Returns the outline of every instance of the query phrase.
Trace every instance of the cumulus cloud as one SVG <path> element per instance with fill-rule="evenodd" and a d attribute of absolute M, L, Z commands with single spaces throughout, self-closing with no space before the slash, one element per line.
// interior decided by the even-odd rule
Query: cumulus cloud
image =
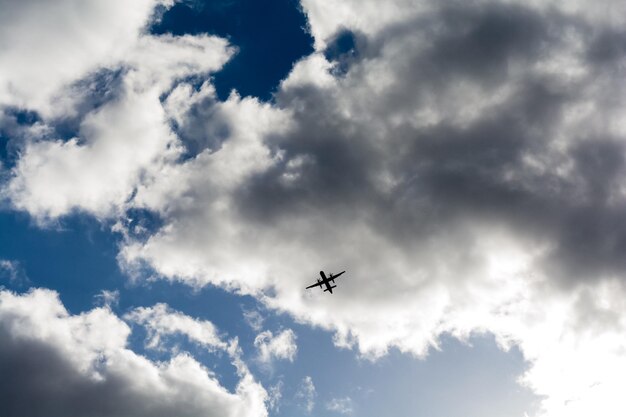
<path fill-rule="evenodd" d="M 264 364 L 269 364 L 275 359 L 284 359 L 293 362 L 297 352 L 296 335 L 291 329 L 287 329 L 274 336 L 270 330 L 262 332 L 255 337 L 254 344 L 258 351 L 258 361 Z"/>
<path fill-rule="evenodd" d="M 241 220 L 236 196 L 251 180 L 279 163 L 282 157 L 281 152 L 274 152 L 266 146 L 263 140 L 266 136 L 284 133 L 289 125 L 288 112 L 260 102 L 253 98 L 242 98 L 233 93 L 225 102 L 215 102 L 215 91 L 206 83 L 197 92 L 187 84 L 181 84 L 170 95 L 166 107 L 172 106 L 181 110 L 180 116 L 175 119 L 181 131 L 186 132 L 192 126 L 199 130 L 206 126 L 203 148 L 195 157 L 175 166 L 169 166 L 168 173 L 140 186 L 132 203 L 136 207 L 169 213 L 181 221 L 160 230 L 144 242 L 129 240 L 120 253 L 121 263 L 128 271 L 147 263 L 166 279 L 182 281 L 195 286 L 210 284 L 221 285 L 243 293 L 255 293 L 270 283 L 269 265 L 255 254 L 260 249 L 270 248 L 273 243 L 263 239 L 263 231 L 248 227 Z M 214 117 L 221 122 L 219 130 L 214 123 L 206 125 Z M 245 262 L 236 261 L 243 253 L 248 254 Z M 197 221 L 206 228 L 200 231 Z"/>
<path fill-rule="evenodd" d="M 569 398 L 613 398 L 609 410 L 620 409 L 620 397 L 612 395 L 619 371 L 594 376 L 573 367 L 567 383 L 558 383 L 561 366 L 536 344 L 550 344 L 556 352 L 568 352 L 573 363 L 594 363 L 594 350 L 619 369 L 624 360 L 619 339 L 625 320 L 617 298 L 596 298 L 607 289 L 623 295 L 624 194 L 620 185 L 624 175 L 623 87 L 616 76 L 623 72 L 624 51 L 617 46 L 624 35 L 595 10 L 478 2 L 471 7 L 452 2 L 413 8 L 395 1 L 385 13 L 399 10 L 383 27 L 346 21 L 334 29 L 318 29 L 328 45 L 338 31 L 353 30 L 356 49 L 343 74 L 333 72 L 334 63 L 319 52 L 298 63 L 277 94 L 275 108 L 231 97 L 228 117 L 218 116 L 225 106 L 212 100 L 210 87 L 197 92 L 181 86 L 187 108 L 177 119 L 185 132 L 204 125 L 212 142 L 194 159 L 176 168 L 186 191 L 150 201 L 168 201 L 162 211 L 168 224 L 145 242 L 129 242 L 120 255 L 129 264 L 145 261 L 165 277 L 198 286 L 211 283 L 259 296 L 267 305 L 336 331 L 336 344 L 357 347 L 368 357 L 382 356 L 390 346 L 424 356 L 444 331 L 466 338 L 471 332 L 495 332 L 503 346 L 517 342 L 532 365 L 521 380 L 546 397 L 543 413 L 576 415 L 584 401 Z M 336 298 L 301 291 L 318 269 L 348 271 Z M 242 126 L 249 128 L 245 149 L 254 149 L 254 170 L 232 174 L 230 147 L 242 146 Z M 607 312 L 607 320 L 579 322 L 582 306 Z M 254 129 L 263 114 L 277 114 L 274 123 Z M 318 2 L 303 3 L 311 17 L 325 6 Z M 601 332 L 607 339 L 584 339 L 585 332 Z M 231 174 L 220 183 L 211 180 L 222 173 Z M 205 173 L 218 167 L 221 160 L 225 165 L 211 176 Z M 224 123 L 219 135 L 214 129 L 218 120 Z"/>
<path fill-rule="evenodd" d="M 161 217 L 164 226 L 144 240 L 127 233 L 118 259 L 130 274 L 149 266 L 161 277 L 199 287 L 210 284 L 257 297 L 268 306 L 334 332 L 337 345 L 353 347 L 372 359 L 395 347 L 419 356 L 427 353 L 445 331 L 464 339 L 473 332 L 493 332 L 504 348 L 517 343 L 530 365 L 521 381 L 543 397 L 541 415 L 583 417 L 601 409 L 604 416 L 617 416 L 625 403 L 618 390 L 624 385 L 626 310 L 623 305 L 626 237 L 625 147 L 626 143 L 624 72 L 626 57 L 623 2 L 557 1 L 442 1 L 302 1 L 318 51 L 297 63 L 270 105 L 234 94 L 220 103 L 209 81 L 197 88 L 177 78 L 185 74 L 216 69 L 229 55 L 225 42 L 206 47 L 222 58 L 178 72 L 180 65 L 195 60 L 196 53 L 179 52 L 160 74 L 152 64 L 141 71 L 141 62 L 158 62 L 150 42 L 173 43 L 176 51 L 195 51 L 198 38 L 141 39 L 123 59 L 140 69 L 123 76 L 123 95 L 84 117 L 79 141 L 32 143 L 17 163 L 8 190 L 14 205 L 38 217 L 55 218 L 77 207 L 103 217 L 123 217 L 127 207 L 150 209 Z M 302 290 L 318 270 L 347 270 L 338 292 L 331 297 Z M 343 32 L 356 40 L 348 58 L 325 53 Z M 108 164 L 119 156 L 123 162 L 109 175 Z M 54 179 L 55 193 L 46 180 Z"/>
<path fill-rule="evenodd" d="M 167 164 L 178 159 L 182 149 L 178 139 L 171 129 L 169 118 L 160 102 L 161 96 L 171 90 L 174 80 L 218 70 L 233 53 L 225 40 L 212 36 L 151 36 L 142 32 L 153 12 L 153 7 L 162 2 L 148 1 L 129 7 L 124 3 L 92 1 L 80 10 L 96 18 L 99 10 L 111 10 L 111 19 L 117 19 L 115 24 L 109 25 L 106 12 L 100 17 L 103 21 L 93 26 L 107 28 L 102 38 L 107 40 L 101 55 L 93 45 L 81 45 L 76 39 L 98 41 L 98 36 L 79 36 L 75 32 L 94 30 L 88 17 L 81 24 L 74 21 L 67 31 L 54 31 L 49 38 L 46 26 L 33 28 L 31 18 L 45 12 L 45 8 L 29 9 L 30 2 L 7 8 L 20 15 L 10 24 L 23 30 L 36 30 L 41 36 L 23 36 L 27 40 L 40 38 L 55 42 L 55 47 L 46 49 L 64 54 L 77 46 L 90 54 L 77 53 L 73 59 L 81 69 L 63 75 L 59 81 L 55 80 L 54 64 L 48 65 L 46 58 L 66 64 L 63 59 L 52 52 L 38 55 L 19 42 L 3 44 L 6 53 L 28 57 L 28 67 L 41 73 L 26 81 L 20 78 L 29 72 L 14 68 L 8 59 L 5 84 L 29 87 L 20 94 L 27 98 L 22 104 L 13 102 L 10 93 L 5 101 L 0 94 L 0 110 L 5 106 L 21 106 L 38 111 L 45 117 L 37 122 L 22 145 L 21 156 L 12 171 L 12 178 L 3 192 L 17 209 L 26 210 L 44 223 L 77 210 L 86 211 L 102 218 L 121 215 L 126 202 L 133 194 L 138 184 L 165 173 Z M 83 96 L 97 94 L 89 77 L 98 79 L 98 70 L 112 78 L 101 85 L 100 103 L 91 103 L 84 109 L 79 109 Z M 76 118 L 76 136 L 68 140 L 59 139 L 55 126 L 61 120 Z M 37 86 L 39 78 L 64 98 L 78 97 L 66 106 L 57 103 Z M 74 16 L 62 7 L 72 7 L 72 1 L 60 3 L 58 13 L 66 16 Z M 32 102 L 45 100 L 45 104 L 60 113 L 46 112 Z M 111 34 L 121 22 L 129 27 Z M 135 15 L 134 26 L 124 20 Z M 118 19 L 118 14 L 126 17 Z"/>
<path fill-rule="evenodd" d="M 212 373 L 188 354 L 177 354 L 165 362 L 154 362 L 135 353 L 127 347 L 130 328 L 107 308 L 97 308 L 79 315 L 72 315 L 67 312 L 54 291 L 35 289 L 21 296 L 7 291 L 0 292 L 0 369 L 5 377 L 0 385 L 0 395 L 6 415 L 35 416 L 163 416 L 180 415 L 181 409 L 188 416 L 267 416 L 264 406 L 265 390 L 248 374 L 241 377 L 235 393 L 231 393 L 222 386 Z"/>
<path fill-rule="evenodd" d="M 32 109 L 48 114 L 68 110 L 62 106 L 68 97 L 61 91 L 90 72 L 113 64 L 128 51 L 137 40 L 151 16 L 156 5 L 170 3 L 170 1 L 150 0 L 139 0 L 130 5 L 122 0 L 107 1 L 97 0 L 80 1 L 74 0 L 65 0 L 50 2 L 31 0 L 16 2 L 9 0 L 3 0 L 0 5 L 3 11 L 0 21 L 0 38 L 4 40 L 0 46 L 0 60 L 2 64 L 0 79 L 0 106 L 13 106 Z"/>

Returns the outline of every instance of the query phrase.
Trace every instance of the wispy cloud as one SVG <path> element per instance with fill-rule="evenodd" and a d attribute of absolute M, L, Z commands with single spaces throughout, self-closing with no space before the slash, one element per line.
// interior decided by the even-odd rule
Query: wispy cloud
<path fill-rule="evenodd" d="M 264 321 L 263 315 L 257 310 L 244 310 L 243 314 L 245 322 L 254 330 L 258 332 L 262 329 Z"/>
<path fill-rule="evenodd" d="M 119 290 L 107 290 L 103 289 L 97 294 L 94 297 L 96 304 L 99 305 L 111 308 L 119 305 L 120 294 Z"/>
<path fill-rule="evenodd" d="M 307 375 L 302 381 L 295 395 L 295 398 L 300 401 L 301 407 L 305 409 L 308 414 L 312 412 L 315 406 L 315 401 L 317 394 L 315 386 L 311 377 Z"/>
<path fill-rule="evenodd" d="M 327 410 L 346 415 L 351 415 L 354 413 L 354 409 L 353 400 L 349 397 L 344 397 L 342 398 L 334 398 L 329 401 L 325 404 Z"/>
<path fill-rule="evenodd" d="M 0 280 L 5 279 L 9 281 L 12 285 L 17 285 L 19 286 L 28 284 L 30 282 L 26 274 L 24 269 L 19 261 L 13 260 L 4 259 L 0 259 Z"/>
<path fill-rule="evenodd" d="M 268 409 L 277 413 L 280 411 L 280 407 L 282 399 L 282 392 L 284 384 L 282 380 L 277 383 L 273 385 L 268 388 L 268 398 L 267 402 L 268 406 Z"/>

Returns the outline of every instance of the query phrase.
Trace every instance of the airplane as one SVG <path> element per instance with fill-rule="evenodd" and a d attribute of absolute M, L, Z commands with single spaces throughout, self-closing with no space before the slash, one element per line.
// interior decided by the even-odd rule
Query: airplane
<path fill-rule="evenodd" d="M 322 279 L 317 279 L 317 283 L 305 288 L 308 289 L 319 286 L 321 289 L 324 284 L 327 288 L 323 290 L 324 292 L 328 291 L 332 294 L 333 293 L 332 288 L 336 288 L 336 284 L 331 286 L 330 284 L 331 282 L 334 284 L 334 279 L 338 278 L 338 277 L 347 271 L 343 271 L 335 275 L 331 273 L 328 278 L 323 271 L 319 271 Z"/>

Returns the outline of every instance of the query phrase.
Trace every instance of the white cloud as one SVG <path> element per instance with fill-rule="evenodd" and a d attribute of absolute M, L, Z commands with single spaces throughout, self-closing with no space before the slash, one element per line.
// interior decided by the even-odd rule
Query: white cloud
<path fill-rule="evenodd" d="M 227 345 L 220 337 L 216 328 L 210 321 L 195 319 L 179 312 L 171 309 L 165 304 L 159 303 L 151 307 L 139 307 L 124 315 L 125 319 L 139 324 L 145 327 L 148 332 L 148 347 L 157 349 L 162 347 L 162 337 L 177 334 L 186 336 L 192 341 L 210 349 L 218 348 L 222 349 L 226 349 Z"/>
<path fill-rule="evenodd" d="M 16 377 L 9 388 L 2 391 L 3 410 L 11 414 L 25 416 L 57 415 L 76 416 L 80 415 L 125 416 L 175 416 L 183 409 L 188 416 L 267 416 L 264 406 L 265 390 L 248 374 L 242 376 L 234 394 L 223 388 L 212 373 L 188 354 L 176 354 L 166 362 L 154 362 L 135 353 L 127 347 L 130 328 L 107 308 L 97 308 L 79 315 L 69 315 L 59 300 L 57 294 L 49 290 L 35 289 L 24 295 L 17 295 L 7 291 L 0 292 L 0 330 L 3 336 L 0 340 L 0 367 Z"/>
<path fill-rule="evenodd" d="M 120 260 L 128 271 L 145 263 L 151 264 L 164 278 L 183 281 L 198 287 L 211 283 L 238 290 L 243 293 L 256 292 L 267 285 L 269 280 L 266 262 L 254 255 L 258 248 L 270 248 L 270 242 L 261 239 L 261 234 L 242 223 L 236 209 L 234 196 L 246 182 L 280 162 L 280 156 L 264 145 L 265 135 L 285 132 L 289 126 L 288 113 L 252 99 L 231 95 L 226 102 L 214 103 L 214 90 L 205 84 L 199 92 L 192 92 L 188 85 L 181 85 L 171 94 L 172 100 L 191 108 L 200 115 L 198 120 L 185 112 L 178 122 L 184 130 L 187 124 L 197 124 L 196 129 L 206 129 L 208 141 L 217 141 L 210 126 L 206 126 L 205 114 L 213 114 L 229 133 L 226 141 L 207 147 L 194 158 L 176 166 L 170 166 L 166 174 L 155 178 L 139 187 L 133 204 L 139 207 L 181 214 L 180 222 L 161 230 L 143 243 L 130 240 L 120 252 Z M 238 262 L 234 256 L 240 256 L 241 251 L 250 253 L 245 262 Z M 197 222 L 203 224 L 204 229 L 198 229 Z M 197 210 L 198 202 L 204 209 Z"/>
<path fill-rule="evenodd" d="M 138 185 L 145 181 L 151 182 L 155 176 L 166 175 L 167 165 L 180 158 L 181 144 L 171 130 L 168 118 L 160 102 L 161 95 L 167 93 L 175 80 L 182 77 L 218 70 L 233 53 L 225 40 L 206 35 L 173 37 L 169 35 L 159 36 L 140 35 L 135 29 L 129 39 L 121 40 L 109 35 L 106 42 L 112 42 L 121 52 L 93 56 L 102 60 L 89 61 L 91 69 L 121 69 L 119 91 L 101 106 L 81 115 L 77 136 L 67 141 L 57 140 L 52 129 L 46 129 L 47 123 L 55 123 L 54 114 L 38 123 L 39 136 L 34 131 L 24 148 L 4 193 L 17 209 L 28 211 L 43 224 L 76 210 L 83 210 L 102 218 L 121 215 L 126 203 Z M 78 82 L 85 74 L 84 70 L 65 75 L 74 77 L 56 84 L 52 73 L 43 72 L 40 77 L 49 77 L 46 83 L 57 89 L 63 98 L 82 93 L 81 86 L 61 88 L 70 81 Z M 21 19 L 12 24 L 29 27 L 33 11 L 27 9 L 20 12 Z M 49 101 L 48 106 L 62 112 L 57 116 L 70 117 L 72 110 Z M 33 62 L 29 64 L 38 71 L 49 70 L 45 62 Z M 31 85 L 19 79 L 8 79 L 10 85 Z M 90 6 L 106 8 L 94 2 L 80 10 L 89 10 Z M 144 24 L 153 9 L 145 8 Z M 132 16 L 127 5 L 122 5 L 127 14 Z M 65 46 L 59 45 L 52 50 L 65 50 Z M 90 32 L 93 28 L 86 26 L 81 30 Z M 79 23 L 74 23 L 71 28 L 78 30 Z M 25 99 L 30 108 L 39 109 Z M 24 72 L 15 70 L 20 77 Z M 32 100 L 41 101 L 41 96 Z M 145 2 L 153 6 L 155 2 Z"/>
<path fill-rule="evenodd" d="M 314 53 L 298 61 L 295 65 L 287 78 L 281 82 L 281 89 L 287 89 L 303 85 L 311 84 L 321 88 L 326 87 L 330 88 L 336 85 L 337 80 L 330 74 L 333 67 L 331 63 L 324 58 L 323 54 L 319 53 Z"/>
<path fill-rule="evenodd" d="M 302 401 L 301 405 L 306 411 L 309 415 L 313 411 L 315 404 L 315 399 L 317 395 L 316 389 L 312 379 L 309 375 L 303 378 L 303 379 L 295 395 L 295 399 Z"/>
<path fill-rule="evenodd" d="M 275 391 L 270 397 L 262 386 L 257 382 L 242 358 L 242 352 L 236 337 L 225 342 L 219 335 L 216 327 L 210 321 L 197 319 L 171 309 L 166 304 L 160 303 L 150 307 L 139 307 L 124 316 L 124 319 L 143 325 L 148 332 L 147 347 L 154 349 L 163 349 L 163 338 L 174 335 L 184 335 L 190 340 L 210 350 L 218 349 L 227 352 L 235 368 L 240 379 L 236 389 L 236 394 L 248 399 L 248 403 L 240 411 L 247 417 L 257 416 L 261 409 L 264 416 L 268 414 L 264 405 L 272 407 L 277 400 Z"/>
<path fill-rule="evenodd" d="M 296 335 L 291 329 L 287 329 L 274 336 L 270 330 L 262 332 L 255 337 L 254 344 L 258 351 L 258 360 L 264 364 L 269 364 L 275 359 L 284 359 L 293 362 L 297 352 Z"/>
<path fill-rule="evenodd" d="M 349 397 L 345 397 L 341 398 L 334 398 L 327 402 L 326 405 L 327 410 L 333 411 L 340 414 L 350 415 L 354 413 L 354 407 L 352 399 Z"/>
<path fill-rule="evenodd" d="M 542 298 L 543 306 L 537 306 L 528 299 L 511 309 L 511 319 L 501 318 L 501 322 L 492 327 L 507 326 L 500 333 L 513 335 L 531 365 L 522 378 L 522 382 L 531 388 L 538 394 L 544 396 L 542 416 L 583 416 L 590 412 L 597 412 L 607 416 L 617 416 L 626 406 L 626 401 L 618 394 L 624 382 L 623 376 L 626 369 L 626 358 L 623 353 L 626 348 L 626 343 L 621 335 L 626 331 L 626 319 L 623 313 L 625 307 L 623 283 L 607 282 L 594 286 L 585 286 L 569 294 Z"/>
<path fill-rule="evenodd" d="M 27 211 L 43 222 L 67 214 L 75 209 L 88 211 L 100 217 L 105 217 L 117 213 L 131 194 L 136 183 L 142 175 L 157 175 L 160 168 L 166 160 L 177 157 L 176 140 L 167 126 L 158 99 L 158 90 L 147 94 L 136 94 L 131 91 L 118 102 L 111 103 L 95 113 L 88 116 L 82 123 L 80 137 L 87 142 L 82 144 L 78 138 L 66 142 L 58 141 L 38 141 L 28 145 L 13 172 L 14 176 L 8 186 L 7 192 L 16 208 Z"/>
<path fill-rule="evenodd" d="M 158 0 L 139 0 L 130 4 L 123 0 L 106 1 L 102 0 L 62 0 L 53 2 L 33 0 L 19 1 L 3 0 L 0 5 L 3 12 L 0 18 L 0 38 L 4 40 L 0 46 L 0 106 L 8 105 L 34 109 L 49 115 L 60 111 L 56 107 L 65 100 L 63 89 L 91 72 L 103 67 L 107 68 L 127 53 L 139 37 L 157 4 L 170 3 Z"/>

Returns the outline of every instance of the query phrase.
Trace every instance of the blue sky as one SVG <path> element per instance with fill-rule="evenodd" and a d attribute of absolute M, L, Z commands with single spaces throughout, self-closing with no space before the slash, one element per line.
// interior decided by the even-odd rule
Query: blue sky
<path fill-rule="evenodd" d="M 72 1 L 0 3 L 7 11 L 0 24 L 0 106 L 0 337 L 0 371 L 17 382 L 0 386 L 0 399 L 8 416 L 222 415 L 239 416 L 544 416 L 621 415 L 624 353 L 624 208 L 625 139 L 620 78 L 624 70 L 626 36 L 616 23 L 623 6 L 612 4 L 603 8 L 581 0 L 577 7 L 481 1 L 469 6 L 452 2 L 301 1 L 139 1 L 134 5 L 93 0 L 78 8 Z M 320 271 L 347 270 L 333 295 L 303 288 L 314 282 Z M 41 13 L 50 16 L 48 25 L 37 25 Z"/>
<path fill-rule="evenodd" d="M 99 303 L 97 296 L 102 290 L 120 291 L 119 302 L 113 309 L 121 314 L 135 307 L 164 303 L 191 316 L 211 320 L 222 331 L 239 337 L 248 359 L 254 364 L 255 350 L 253 342 L 256 334 L 244 320 L 244 311 L 260 311 L 265 318 L 265 327 L 274 330 L 291 327 L 297 335 L 298 352 L 294 362 L 276 362 L 271 371 L 261 366 L 253 366 L 256 375 L 267 387 L 283 381 L 284 402 L 274 416 L 308 415 L 296 394 L 302 379 L 310 375 L 315 383 L 317 395 L 313 415 L 330 416 L 339 414 L 325 409 L 324 404 L 334 398 L 353 398 L 354 415 L 375 416 L 391 411 L 398 416 L 422 415 L 435 416 L 487 416 L 503 412 L 520 415 L 536 407 L 536 397 L 515 382 L 526 366 L 518 350 L 503 352 L 489 336 L 476 336 L 467 344 L 445 336 L 439 351 L 434 351 L 424 360 L 393 350 L 384 358 L 374 361 L 360 358 L 355 350 L 339 349 L 332 344 L 332 333 L 297 323 L 285 315 L 277 315 L 266 310 L 251 297 L 239 297 L 212 286 L 195 292 L 184 285 L 158 281 L 144 284 L 132 284 L 118 268 L 116 260 L 118 237 L 99 223 L 85 216 L 76 215 L 66 218 L 61 225 L 52 229 L 36 228 L 24 214 L 4 211 L 2 215 L 2 258 L 19 262 L 20 278 L 12 281 L 7 273 L 3 273 L 3 287 L 22 293 L 31 287 L 46 287 L 59 292 L 62 302 L 73 315 L 88 311 Z M 191 351 L 210 368 L 219 373 L 221 383 L 233 390 L 238 378 L 229 362 L 186 342 L 184 338 L 176 338 L 171 342 Z M 162 361 L 170 354 L 144 349 L 144 333 L 137 329 L 138 334 L 130 340 L 133 350 Z"/>

